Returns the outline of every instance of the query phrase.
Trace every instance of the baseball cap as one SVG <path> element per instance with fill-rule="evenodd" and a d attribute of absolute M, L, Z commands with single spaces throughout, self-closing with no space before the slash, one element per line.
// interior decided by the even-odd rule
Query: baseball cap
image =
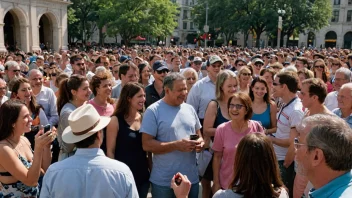
<path fill-rule="evenodd" d="M 159 60 L 155 62 L 154 62 L 153 66 L 153 70 L 155 71 L 168 70 L 169 70 L 165 61 L 161 61 Z"/>
<path fill-rule="evenodd" d="M 194 57 L 193 62 L 203 62 L 201 58 L 199 57 Z"/>
<path fill-rule="evenodd" d="M 213 56 L 211 56 L 209 60 L 210 64 L 214 64 L 216 62 L 221 62 L 223 65 L 223 62 L 221 58 L 219 56 L 215 55 Z"/>
<path fill-rule="evenodd" d="M 131 57 L 127 56 L 128 55 L 124 55 L 120 57 L 119 62 L 122 63 L 126 61 L 127 60 L 131 60 Z"/>

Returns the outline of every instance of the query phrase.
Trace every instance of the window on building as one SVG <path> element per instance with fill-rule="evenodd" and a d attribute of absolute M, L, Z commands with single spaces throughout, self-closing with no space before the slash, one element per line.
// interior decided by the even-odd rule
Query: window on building
<path fill-rule="evenodd" d="M 194 23 L 192 22 L 190 22 L 190 29 L 193 30 L 194 28 Z"/>
<path fill-rule="evenodd" d="M 183 22 L 183 29 L 187 29 L 187 22 Z"/>
<path fill-rule="evenodd" d="M 334 0 L 334 5 L 340 5 L 340 0 Z"/>
<path fill-rule="evenodd" d="M 339 20 L 339 10 L 335 10 L 333 11 L 333 15 L 331 21 L 332 22 L 338 22 Z"/>
<path fill-rule="evenodd" d="M 187 10 L 183 10 L 183 19 L 187 19 L 188 18 L 187 15 Z"/>
<path fill-rule="evenodd" d="M 352 20 L 352 10 L 348 10 L 347 13 L 347 22 L 351 22 Z"/>

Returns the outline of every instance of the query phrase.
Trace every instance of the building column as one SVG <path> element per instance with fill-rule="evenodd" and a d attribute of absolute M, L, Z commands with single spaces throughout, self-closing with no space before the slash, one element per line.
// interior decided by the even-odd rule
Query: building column
<path fill-rule="evenodd" d="M 0 23 L 0 53 L 8 52 L 7 51 L 7 50 L 4 44 L 4 30 L 3 28 L 5 24 L 4 23 Z"/>
<path fill-rule="evenodd" d="M 63 50 L 68 50 L 68 36 L 67 17 L 67 8 L 63 9 L 61 9 L 61 27 L 59 27 L 59 36 L 61 40 L 61 42 L 59 42 L 59 48 Z"/>
<path fill-rule="evenodd" d="M 30 5 L 29 12 L 30 31 L 31 32 L 30 36 L 31 44 L 30 50 L 35 51 L 40 51 L 41 49 L 39 45 L 39 21 L 37 21 L 36 5 Z"/>
<path fill-rule="evenodd" d="M 30 50 L 30 46 L 29 37 L 30 39 L 29 32 L 29 25 L 21 25 L 20 28 L 21 34 L 20 32 L 21 37 L 20 35 L 21 45 L 21 49 L 25 52 L 29 52 Z"/>

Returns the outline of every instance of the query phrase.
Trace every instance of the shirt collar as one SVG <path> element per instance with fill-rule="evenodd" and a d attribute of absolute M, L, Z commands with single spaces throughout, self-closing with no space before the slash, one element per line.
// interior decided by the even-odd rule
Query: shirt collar
<path fill-rule="evenodd" d="M 105 156 L 104 152 L 99 148 L 78 148 L 75 153 L 75 155 L 90 156 L 97 156 L 95 155 Z"/>
<path fill-rule="evenodd" d="M 314 187 L 309 193 L 309 197 L 314 198 L 325 197 L 329 197 L 338 189 L 344 186 L 346 186 L 347 187 L 350 182 L 351 184 L 352 176 L 352 171 L 348 171 L 348 172 L 334 179 L 325 185 L 318 189 L 314 189 Z"/>
<path fill-rule="evenodd" d="M 205 83 L 206 82 L 212 82 L 208 75 L 204 78 Z"/>

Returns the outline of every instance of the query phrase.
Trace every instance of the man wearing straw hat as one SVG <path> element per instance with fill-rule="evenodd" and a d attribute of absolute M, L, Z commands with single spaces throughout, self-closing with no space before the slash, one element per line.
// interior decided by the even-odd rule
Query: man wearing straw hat
<path fill-rule="evenodd" d="M 78 108 L 70 114 L 68 119 L 69 125 L 64 131 L 62 137 L 63 141 L 75 145 L 77 149 L 75 155 L 64 160 L 51 165 L 45 174 L 41 191 L 40 197 L 60 198 L 65 197 L 118 197 L 137 198 L 138 194 L 133 176 L 128 166 L 116 160 L 111 159 L 105 156 L 104 152 L 100 148 L 103 138 L 103 134 L 102 130 L 107 126 L 110 121 L 110 117 L 100 116 L 92 105 L 87 104 Z"/>

